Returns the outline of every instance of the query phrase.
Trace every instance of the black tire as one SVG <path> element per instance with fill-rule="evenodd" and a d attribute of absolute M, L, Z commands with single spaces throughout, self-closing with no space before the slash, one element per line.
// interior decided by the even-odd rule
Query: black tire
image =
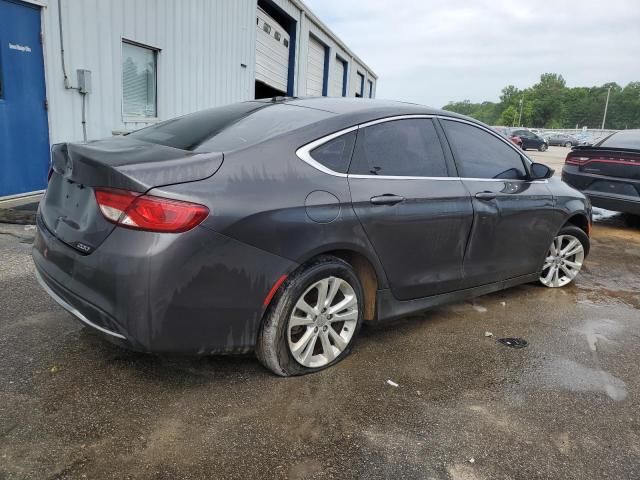
<path fill-rule="evenodd" d="M 256 355 L 262 365 L 277 375 L 285 377 L 313 373 L 329 367 L 339 362 L 349 354 L 362 324 L 364 307 L 362 286 L 356 274 L 347 262 L 332 256 L 321 256 L 304 265 L 290 275 L 277 292 L 264 316 L 258 336 L 256 347 Z M 353 289 L 357 297 L 358 315 L 355 330 L 346 348 L 332 361 L 323 366 L 314 368 L 307 367 L 296 361 L 289 349 L 287 331 L 290 316 L 301 295 L 311 286 L 318 281 L 330 276 L 334 276 L 346 281 Z"/>
<path fill-rule="evenodd" d="M 590 247 L 590 239 L 588 235 L 580 228 L 571 224 L 567 224 L 560 230 L 559 235 L 572 235 L 578 239 L 582 243 L 584 250 L 585 254 L 585 258 L 589 255 Z"/>
<path fill-rule="evenodd" d="M 570 148 L 573 146 L 571 142 L 567 142 L 566 144 L 565 142 L 565 147 Z"/>
<path fill-rule="evenodd" d="M 538 151 L 543 152 L 547 150 L 548 148 L 547 144 L 545 142 L 538 147 Z"/>

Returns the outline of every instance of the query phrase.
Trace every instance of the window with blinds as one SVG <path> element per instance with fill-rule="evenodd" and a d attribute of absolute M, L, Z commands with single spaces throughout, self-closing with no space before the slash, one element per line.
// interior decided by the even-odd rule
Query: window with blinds
<path fill-rule="evenodd" d="M 122 46 L 123 58 L 123 112 L 124 116 L 141 117 L 157 117 L 156 98 L 156 84 L 157 50 L 129 43 L 125 41 Z"/>

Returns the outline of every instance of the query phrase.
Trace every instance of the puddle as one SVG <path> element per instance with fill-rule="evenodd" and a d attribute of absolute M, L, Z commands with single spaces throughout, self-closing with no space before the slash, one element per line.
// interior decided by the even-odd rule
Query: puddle
<path fill-rule="evenodd" d="M 549 386 L 557 386 L 575 392 L 599 392 L 605 394 L 615 401 L 623 401 L 628 395 L 626 385 L 623 381 L 607 372 L 602 370 L 593 369 L 571 360 L 564 358 L 552 360 L 542 373 L 542 381 Z"/>
<path fill-rule="evenodd" d="M 610 337 L 619 333 L 622 328 L 617 322 L 607 319 L 602 319 L 598 320 L 589 320 L 577 331 L 584 335 L 591 351 L 596 352 L 598 349 L 598 342 L 607 342 L 616 343 Z"/>

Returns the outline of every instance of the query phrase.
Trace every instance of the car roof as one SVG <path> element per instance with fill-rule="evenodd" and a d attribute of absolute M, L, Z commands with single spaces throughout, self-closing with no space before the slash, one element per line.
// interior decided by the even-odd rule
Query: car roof
<path fill-rule="evenodd" d="M 450 116 L 458 118 L 469 118 L 452 112 L 413 103 L 398 101 L 348 97 L 276 97 L 275 99 L 267 100 L 259 100 L 262 102 L 281 103 L 320 110 L 338 115 L 343 115 L 369 117 L 373 119 L 377 118 L 381 116 L 421 114 L 426 115 L 439 115 Z"/>
<path fill-rule="evenodd" d="M 174 148 L 193 151 L 211 151 L 228 152 L 258 144 L 270 139 L 296 131 L 304 130 L 317 137 L 359 124 L 384 118 L 406 115 L 436 115 L 459 118 L 479 123 L 474 120 L 455 113 L 410 103 L 394 101 L 356 98 L 340 98 L 318 97 L 303 98 L 287 97 L 275 97 L 271 99 L 253 100 L 204 110 L 156 124 L 130 134 L 138 140 L 160 144 Z"/>

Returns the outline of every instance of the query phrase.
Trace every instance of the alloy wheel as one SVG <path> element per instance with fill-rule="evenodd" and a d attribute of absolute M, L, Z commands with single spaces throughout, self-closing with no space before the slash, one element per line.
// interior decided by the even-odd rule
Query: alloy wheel
<path fill-rule="evenodd" d="M 543 285 L 553 288 L 562 287 L 573 281 L 581 269 L 584 260 L 585 254 L 584 248 L 581 242 L 575 237 L 571 235 L 558 235 L 553 241 L 547 254 L 540 277 L 540 281 Z"/>
<path fill-rule="evenodd" d="M 358 300 L 354 289 L 347 281 L 334 276 L 330 276 L 314 283 L 302 294 L 296 303 L 290 316 L 287 328 L 288 345 L 293 358 L 304 367 L 315 368 L 324 366 L 331 362 L 347 348 L 356 330 L 358 318 Z"/>

